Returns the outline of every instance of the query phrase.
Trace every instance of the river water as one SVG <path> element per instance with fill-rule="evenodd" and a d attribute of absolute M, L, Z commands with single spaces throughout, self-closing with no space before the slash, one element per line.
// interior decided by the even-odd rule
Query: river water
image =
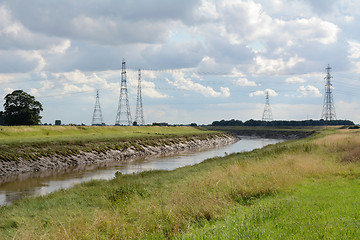
<path fill-rule="evenodd" d="M 63 188 L 69 188 L 76 184 L 96 179 L 112 179 L 117 171 L 127 174 L 150 170 L 171 170 L 188 165 L 193 165 L 201 162 L 209 158 L 220 156 L 236 152 L 250 151 L 257 148 L 261 148 L 269 144 L 274 144 L 283 141 L 278 139 L 268 139 L 244 136 L 240 136 L 241 140 L 233 144 L 204 151 L 192 151 L 165 157 L 150 157 L 131 161 L 121 162 L 115 166 L 111 166 L 94 169 L 86 169 L 79 171 L 58 175 L 46 177 L 41 177 L 31 178 L 21 181 L 10 182 L 0 185 L 0 205 L 4 205 L 9 204 L 14 201 L 29 196 L 38 196 L 47 194 Z"/>

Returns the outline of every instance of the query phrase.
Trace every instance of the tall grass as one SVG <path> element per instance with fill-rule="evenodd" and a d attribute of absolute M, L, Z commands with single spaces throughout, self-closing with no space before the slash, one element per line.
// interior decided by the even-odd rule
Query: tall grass
<path fill-rule="evenodd" d="M 110 181 L 94 181 L 78 185 L 68 190 L 62 190 L 40 198 L 31 198 L 17 202 L 10 206 L 0 208 L 0 238 L 30 239 L 165 239 L 178 237 L 187 232 L 190 239 L 196 235 L 200 240 L 204 236 L 214 236 L 221 240 L 227 238 L 223 231 L 217 231 L 218 235 L 209 235 L 196 229 L 206 229 L 213 224 L 220 223 L 233 214 L 232 210 L 243 211 L 262 202 L 294 191 L 305 182 L 329 181 L 339 178 L 356 178 L 360 176 L 360 168 L 356 162 L 342 162 L 344 152 L 348 151 L 345 144 L 337 143 L 336 137 L 342 140 L 350 137 L 354 143 L 359 140 L 359 133 L 340 131 L 333 135 L 316 137 L 273 145 L 247 153 L 232 154 L 223 158 L 214 158 L 194 166 L 181 168 L 173 171 L 153 171 L 130 175 L 117 174 L 116 178 Z M 277 205 L 262 206 L 254 219 L 251 214 L 250 221 L 255 224 L 265 222 L 271 225 L 274 220 L 272 207 L 277 209 Z M 253 238 L 264 236 L 262 227 L 252 227 Z M 247 224 L 245 219 L 238 224 Z M 274 236 L 280 236 L 278 231 Z"/>

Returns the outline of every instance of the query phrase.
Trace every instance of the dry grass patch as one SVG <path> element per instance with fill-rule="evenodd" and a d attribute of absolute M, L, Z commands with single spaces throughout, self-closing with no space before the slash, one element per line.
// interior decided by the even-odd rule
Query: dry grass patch
<path fill-rule="evenodd" d="M 360 162 L 360 130 L 339 130 L 337 134 L 327 136 L 321 139 L 317 139 L 314 143 L 315 144 L 324 148 L 325 148 L 328 153 L 335 154 L 339 154 L 339 161 L 347 163 L 355 163 Z"/>
<path fill-rule="evenodd" d="M 346 162 L 352 163 L 356 163 L 360 162 L 360 145 L 358 146 L 357 146 L 344 153 L 343 154 L 341 160 L 341 161 Z"/>

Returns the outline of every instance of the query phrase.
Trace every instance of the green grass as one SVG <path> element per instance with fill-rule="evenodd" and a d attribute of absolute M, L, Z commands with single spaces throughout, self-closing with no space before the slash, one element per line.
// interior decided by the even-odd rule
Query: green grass
<path fill-rule="evenodd" d="M 51 141 L 55 141 L 59 142 L 64 141 L 92 141 L 118 139 L 128 139 L 148 137 L 168 136 L 189 135 L 202 134 L 206 131 L 205 129 L 190 127 L 171 127 L 149 126 L 139 126 L 135 127 L 129 126 L 56 126 L 13 126 L 9 127 L 5 126 L 0 126 L 0 144 L 22 143 L 20 144 L 29 143 L 39 143 Z"/>
<path fill-rule="evenodd" d="M 208 223 L 205 227 L 198 229 L 179 238 L 180 239 L 360 239 L 360 179 L 352 179 L 336 178 L 329 181 L 317 180 L 305 182 L 295 190 L 289 193 L 283 193 L 276 196 L 260 199 L 253 202 L 251 206 L 237 206 L 229 211 L 228 216 L 220 221 L 213 223 Z"/>
<path fill-rule="evenodd" d="M 339 239 L 358 238 L 359 207 L 360 191 L 358 187 L 360 174 L 360 160 L 358 156 L 360 141 L 360 131 L 340 130 L 331 129 L 306 139 L 281 143 L 247 153 L 232 154 L 222 158 L 213 158 L 196 165 L 182 168 L 172 171 L 152 171 L 128 175 L 118 174 L 112 181 L 94 181 L 77 185 L 73 188 L 52 193 L 46 196 L 35 198 L 28 198 L 0 208 L 0 239 L 180 239 L 262 239 L 303 239 L 334 238 Z"/>
<path fill-rule="evenodd" d="M 201 128 L 187 127 L 171 127 L 149 126 L 133 127 L 121 126 L 108 126 L 104 127 L 90 126 L 21 126 L 15 127 L 0 127 L 0 161 L 15 161 L 19 158 L 34 160 L 44 156 L 50 156 L 56 154 L 65 156 L 79 153 L 80 151 L 91 152 L 91 151 L 104 152 L 111 149 L 118 150 L 126 149 L 131 146 L 138 148 L 142 145 L 154 145 L 163 144 L 175 138 L 182 139 L 185 141 L 194 137 L 198 138 L 207 137 L 220 133 L 215 131 L 209 131 Z"/>

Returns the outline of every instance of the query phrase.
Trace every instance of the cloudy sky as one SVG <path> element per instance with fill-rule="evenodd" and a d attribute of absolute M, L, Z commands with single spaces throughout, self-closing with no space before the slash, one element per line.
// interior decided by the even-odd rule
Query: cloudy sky
<path fill-rule="evenodd" d="M 215 120 L 228 119 L 261 119 L 265 102 L 265 92 L 269 91 L 272 113 L 275 120 L 291 120 L 320 119 L 323 105 L 325 68 L 329 63 L 332 68 L 334 100 L 337 118 L 360 122 L 360 105 L 359 101 L 360 79 L 360 0 L 190 0 L 76 0 L 51 1 L 35 0 L 0 0 L 0 86 L 1 106 L 5 95 L 17 89 L 21 89 L 35 96 L 44 106 L 42 123 L 54 123 L 55 119 L 60 119 L 64 123 L 91 124 L 97 88 L 100 93 L 100 102 L 105 123 L 110 125 L 115 123 L 120 91 L 121 62 L 125 58 L 127 69 L 127 81 L 132 119 L 135 115 L 137 84 L 137 69 L 142 69 L 142 86 L 145 123 L 159 122 L 208 124 Z"/>

